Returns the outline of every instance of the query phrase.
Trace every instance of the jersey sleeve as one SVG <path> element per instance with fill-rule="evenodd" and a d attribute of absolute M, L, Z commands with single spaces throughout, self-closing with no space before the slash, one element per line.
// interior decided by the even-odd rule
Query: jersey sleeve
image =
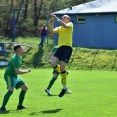
<path fill-rule="evenodd" d="M 73 28 L 73 23 L 71 22 L 68 23 L 69 27 L 69 28 Z"/>
<path fill-rule="evenodd" d="M 58 33 L 59 31 L 59 27 L 56 27 L 53 31 L 54 33 Z"/>

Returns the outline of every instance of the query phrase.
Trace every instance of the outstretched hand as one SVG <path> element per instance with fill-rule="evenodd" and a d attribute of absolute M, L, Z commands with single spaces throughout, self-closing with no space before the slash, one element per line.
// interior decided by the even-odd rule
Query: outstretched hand
<path fill-rule="evenodd" d="M 57 19 L 56 15 L 52 14 L 49 15 L 53 17 L 52 18 L 56 19 L 57 21 Z"/>
<path fill-rule="evenodd" d="M 49 21 L 52 25 L 54 21 L 54 20 L 52 17 Z"/>

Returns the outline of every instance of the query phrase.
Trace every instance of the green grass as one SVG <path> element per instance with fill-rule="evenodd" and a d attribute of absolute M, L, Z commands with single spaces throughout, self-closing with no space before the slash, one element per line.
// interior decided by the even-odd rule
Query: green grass
<path fill-rule="evenodd" d="M 113 71 L 117 70 L 117 50 L 116 50 L 98 49 L 98 52 L 97 49 L 90 48 L 73 47 L 73 52 L 70 60 L 68 65 L 67 66 L 68 69 L 83 70 L 115 70 Z M 54 46 L 53 43 L 53 39 L 49 38 L 48 39 L 48 45 L 46 44 L 45 43 L 43 49 L 38 47 L 39 41 L 40 43 L 40 38 L 34 37 L 30 37 L 24 38 L 18 37 L 20 38 L 16 38 L 15 42 L 17 42 L 23 44 L 31 45 L 32 47 L 32 49 L 25 54 L 24 53 L 23 59 L 23 63 L 26 65 L 30 66 L 32 68 L 48 68 L 51 66 L 48 63 L 49 59 L 48 55 L 50 51 L 51 51 Z M 3 39 L 0 39 L 1 42 L 8 42 L 12 40 Z M 13 53 L 9 54 L 8 55 L 6 59 L 9 60 Z M 1 60 L 1 56 L 0 58 Z M 12 50 L 12 47 L 11 48 Z"/>
<path fill-rule="evenodd" d="M 117 72 L 115 71 L 94 71 L 69 70 L 70 75 L 69 73 L 67 80 L 68 84 L 68 88 L 74 92 L 71 94 L 65 94 L 65 96 L 61 98 L 58 97 L 59 92 L 60 92 L 62 87 L 61 83 L 60 79 L 61 80 L 60 76 L 51 89 L 51 92 L 55 95 L 53 96 L 47 96 L 47 95 L 44 90 L 47 86 L 52 76 L 52 69 L 32 69 L 32 72 L 27 74 L 21 75 L 20 75 L 22 79 L 26 82 L 29 88 L 25 98 L 24 105 L 28 106 L 28 109 L 19 111 L 16 111 L 16 107 L 18 102 L 18 96 L 20 92 L 20 90 L 15 90 L 8 103 L 6 107 L 6 108 L 10 110 L 10 112 L 6 114 L 1 114 L 0 112 L 0 117 L 33 117 L 31 116 L 38 117 L 116 117 L 117 115 Z M 3 97 L 7 90 L 6 91 L 6 86 L 4 81 L 3 78 L 4 69 L 0 71 L 0 103 L 1 105 Z"/>

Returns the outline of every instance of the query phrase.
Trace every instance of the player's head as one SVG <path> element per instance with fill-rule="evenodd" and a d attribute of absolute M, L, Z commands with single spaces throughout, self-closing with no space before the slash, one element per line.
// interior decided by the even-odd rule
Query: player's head
<path fill-rule="evenodd" d="M 63 15 L 61 20 L 66 23 L 68 23 L 70 21 L 70 17 L 67 15 Z"/>
<path fill-rule="evenodd" d="M 23 47 L 19 44 L 14 46 L 14 50 L 17 54 L 22 55 L 23 53 Z"/>

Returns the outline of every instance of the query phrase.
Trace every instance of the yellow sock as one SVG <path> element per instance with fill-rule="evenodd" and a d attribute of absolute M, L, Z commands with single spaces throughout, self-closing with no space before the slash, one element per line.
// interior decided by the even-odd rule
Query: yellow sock
<path fill-rule="evenodd" d="M 60 69 L 60 65 L 56 65 L 58 66 L 54 69 L 59 73 L 61 72 Z"/>
<path fill-rule="evenodd" d="M 63 86 L 66 86 L 66 82 L 67 74 L 65 71 L 65 73 L 61 73 L 61 74 L 62 80 L 61 78 Z"/>

